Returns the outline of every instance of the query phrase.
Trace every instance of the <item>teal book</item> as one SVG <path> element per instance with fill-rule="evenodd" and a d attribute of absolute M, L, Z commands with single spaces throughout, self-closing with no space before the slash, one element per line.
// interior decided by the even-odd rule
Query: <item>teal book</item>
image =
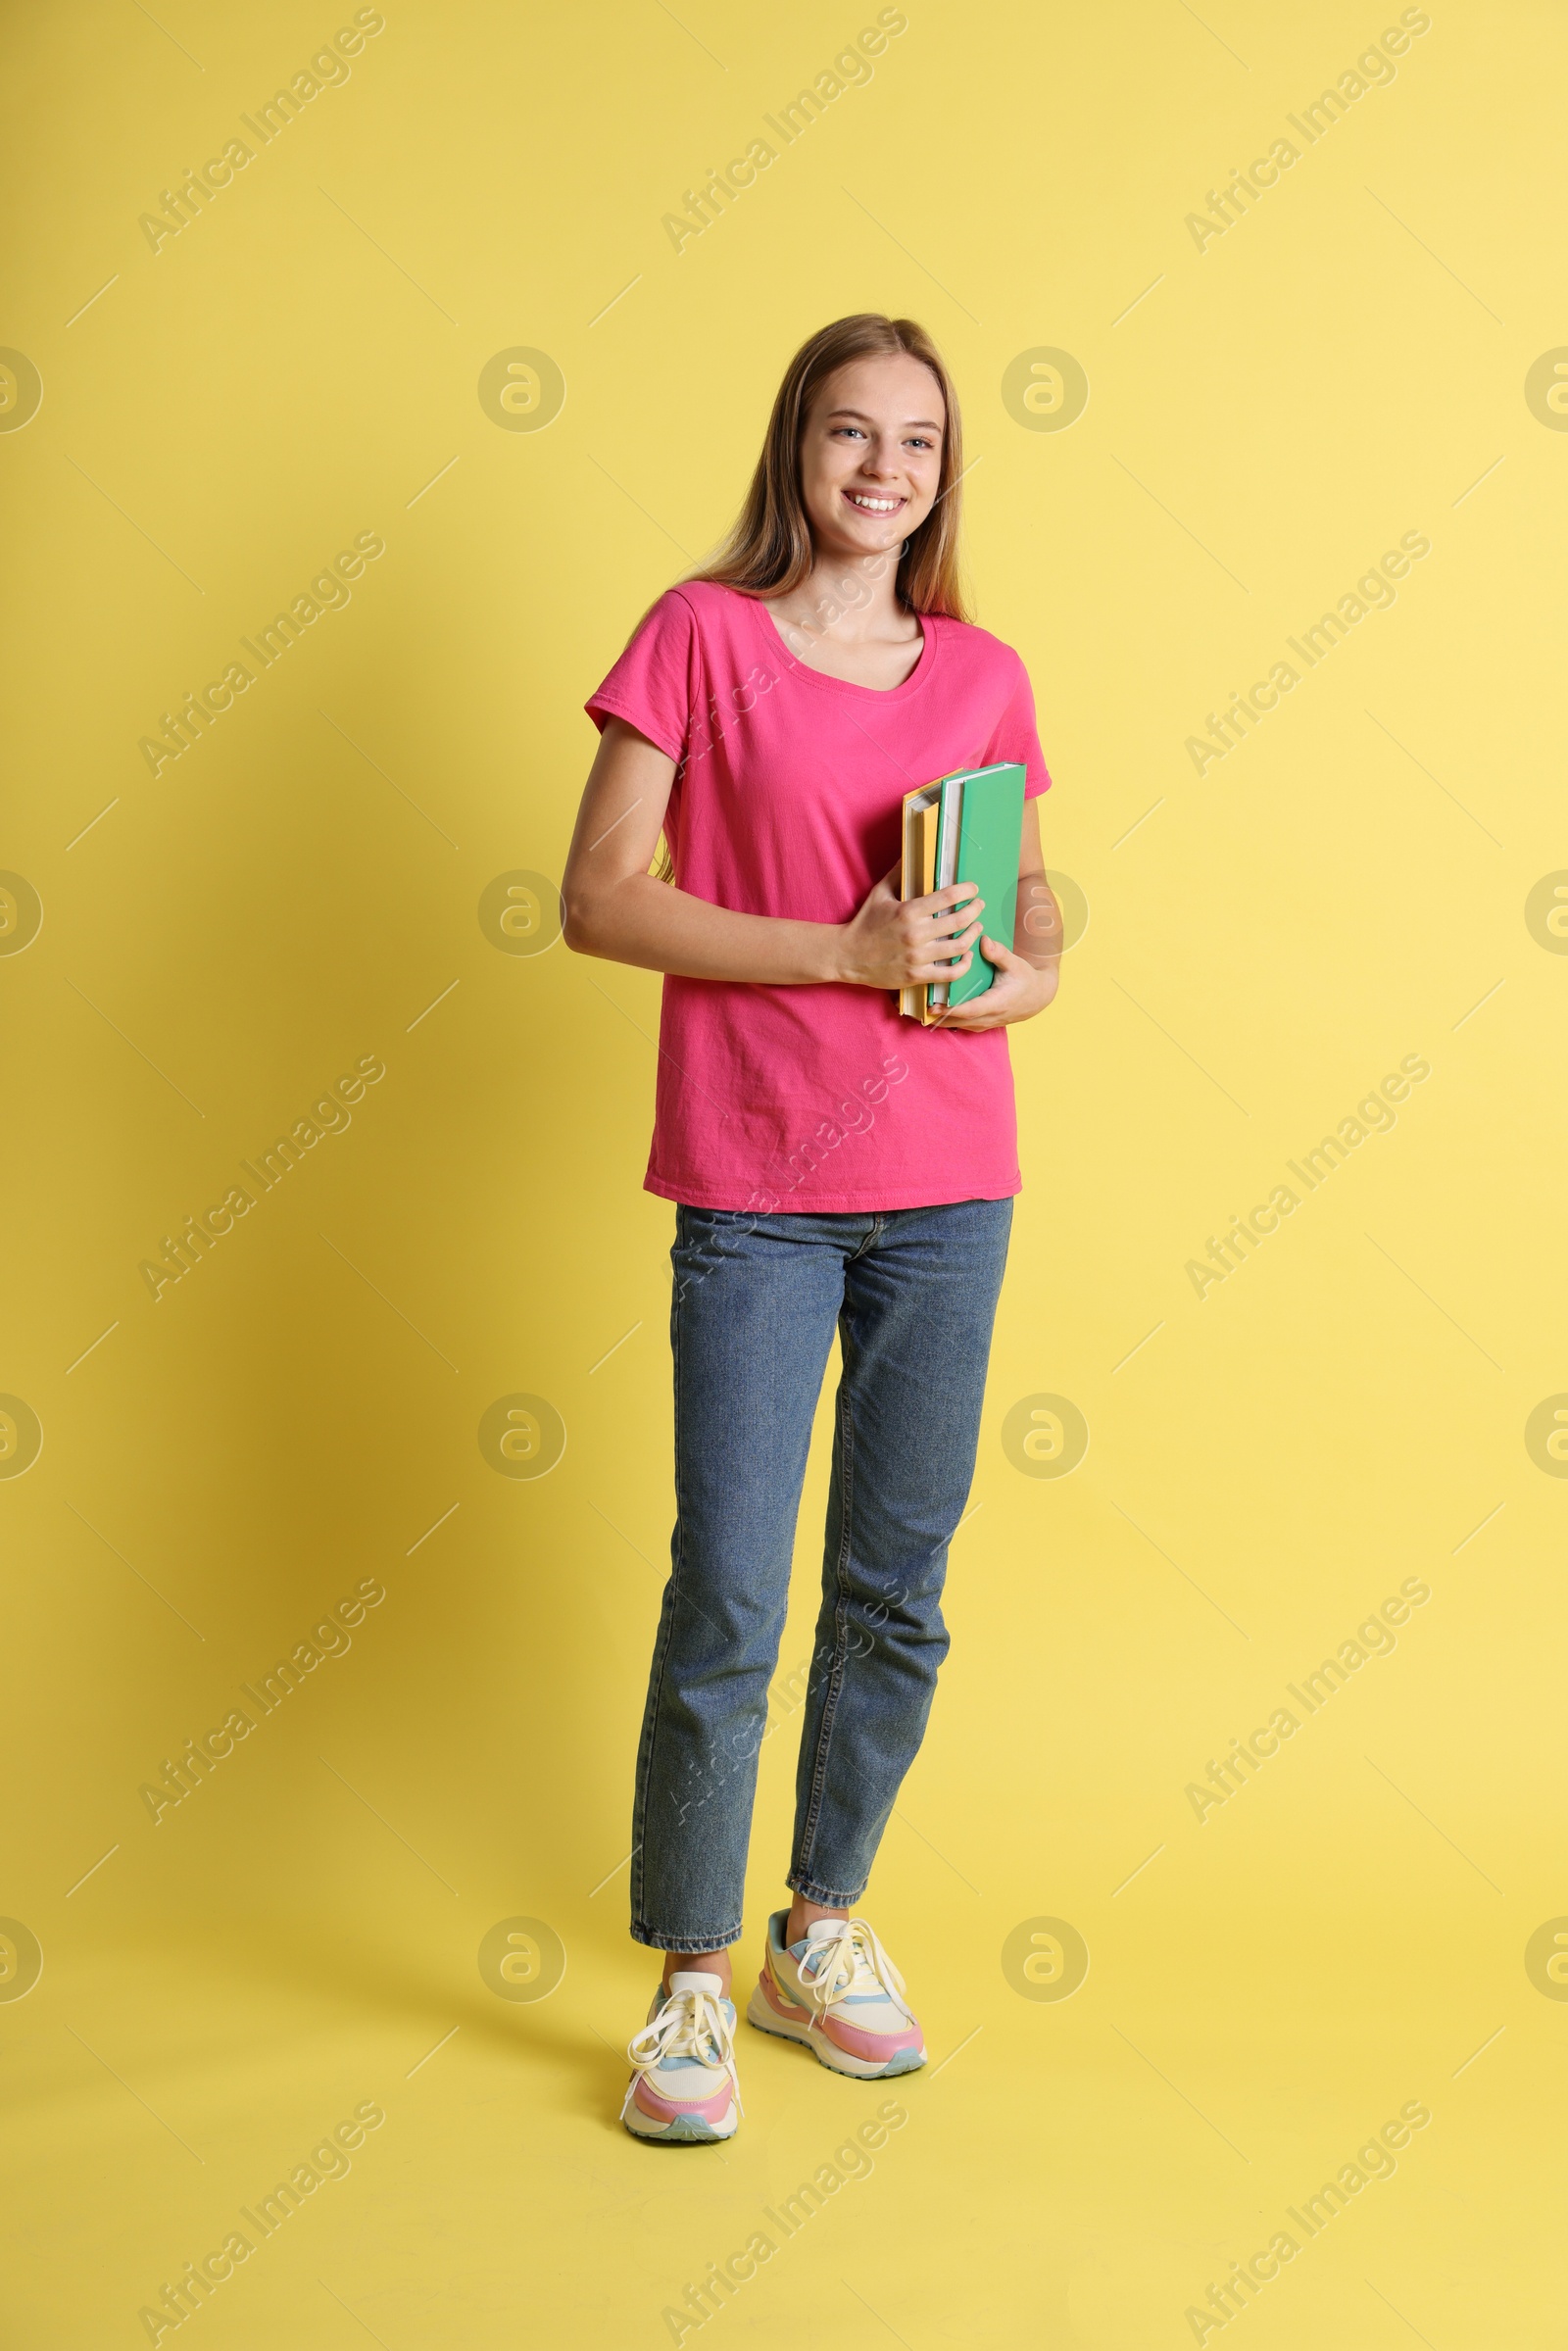
<path fill-rule="evenodd" d="M 973 882 L 986 906 L 982 918 L 984 935 L 1013 949 L 1026 770 L 1021 763 L 1003 763 L 943 778 L 937 828 L 935 889 L 953 882 Z M 997 970 L 984 956 L 977 942 L 970 969 L 953 982 L 933 983 L 929 990 L 931 1010 L 955 1009 L 989 991 Z"/>

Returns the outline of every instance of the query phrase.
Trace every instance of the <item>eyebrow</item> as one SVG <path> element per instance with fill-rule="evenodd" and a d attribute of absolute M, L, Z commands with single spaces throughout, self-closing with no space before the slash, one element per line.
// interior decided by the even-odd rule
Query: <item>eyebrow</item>
<path fill-rule="evenodd" d="M 826 413 L 831 416 L 846 416 L 868 422 L 876 421 L 867 413 L 846 408 L 840 408 Z M 939 431 L 943 429 L 940 423 L 932 419 L 906 419 L 905 424 L 906 428 L 916 425 Z"/>

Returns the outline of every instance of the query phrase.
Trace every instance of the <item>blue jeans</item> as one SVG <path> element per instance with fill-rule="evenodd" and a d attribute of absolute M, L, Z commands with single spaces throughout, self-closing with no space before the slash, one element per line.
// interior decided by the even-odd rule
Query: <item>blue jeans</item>
<path fill-rule="evenodd" d="M 715 1951 L 741 1936 L 745 1865 L 760 1741 L 786 1610 L 794 1538 L 812 1422 L 835 1326 L 842 1345 L 820 1610 L 805 1696 L 790 1886 L 829 1907 L 858 1903 L 904 1777 L 919 1746 L 949 1637 L 939 1608 L 950 1539 L 963 1512 L 972 1477 L 992 1328 L 1010 1234 L 1012 1200 L 1005 1198 L 878 1213 L 766 1214 L 677 1206 L 672 1308 L 677 1512 L 638 1757 L 631 1877 L 632 1936 L 663 1950 Z"/>

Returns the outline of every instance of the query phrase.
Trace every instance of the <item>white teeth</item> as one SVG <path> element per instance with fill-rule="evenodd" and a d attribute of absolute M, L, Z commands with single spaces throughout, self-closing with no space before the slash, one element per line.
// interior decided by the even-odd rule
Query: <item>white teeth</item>
<path fill-rule="evenodd" d="M 898 500 L 878 500 L 851 493 L 852 501 L 863 510 L 875 513 L 890 513 L 896 511 L 902 502 Z"/>

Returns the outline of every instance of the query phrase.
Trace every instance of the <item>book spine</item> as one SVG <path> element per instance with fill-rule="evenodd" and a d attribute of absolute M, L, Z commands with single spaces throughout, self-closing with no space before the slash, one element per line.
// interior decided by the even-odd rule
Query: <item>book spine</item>
<path fill-rule="evenodd" d="M 935 883 L 939 889 L 947 886 L 955 875 L 962 799 L 962 777 L 946 778 L 942 784 L 937 832 Z M 928 1008 L 933 1013 L 947 1010 L 951 983 L 941 981 L 931 983 L 928 992 Z"/>

